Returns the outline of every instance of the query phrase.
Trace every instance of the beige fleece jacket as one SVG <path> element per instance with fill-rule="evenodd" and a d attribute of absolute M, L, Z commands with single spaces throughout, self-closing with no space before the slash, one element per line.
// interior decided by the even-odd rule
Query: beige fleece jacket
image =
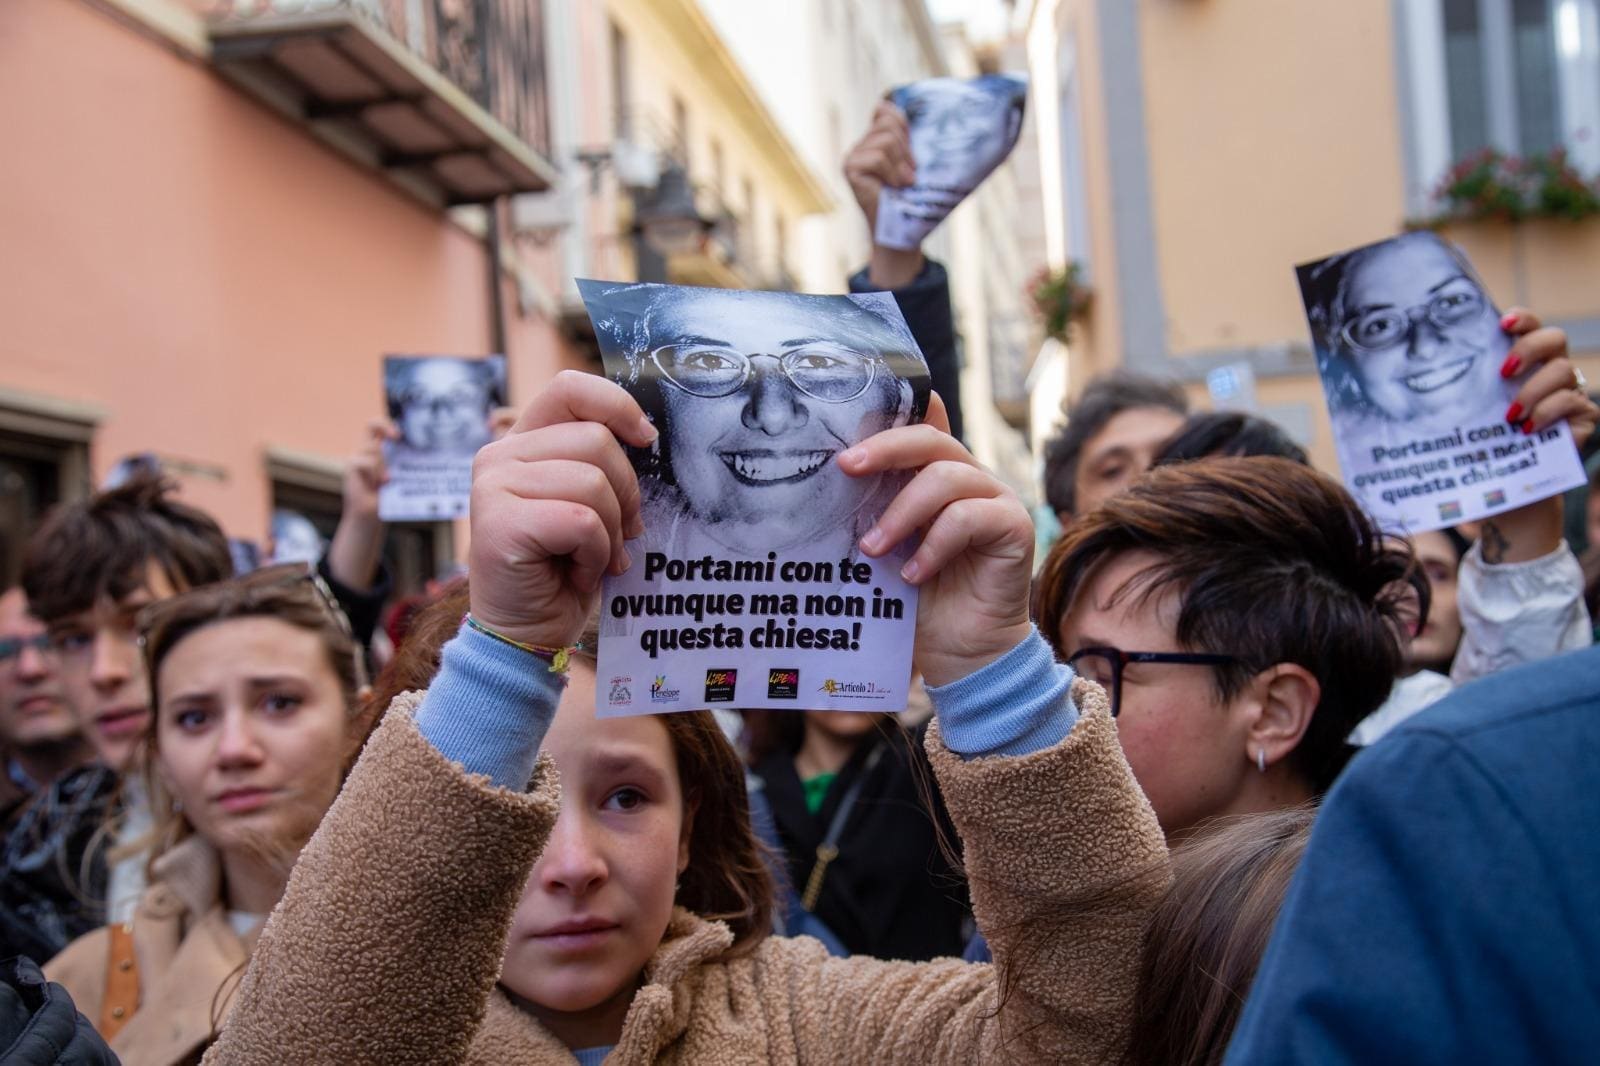
<path fill-rule="evenodd" d="M 230 924 L 223 899 L 221 860 L 200 836 L 191 836 L 156 860 L 153 881 L 140 900 L 131 919 L 133 945 L 140 985 L 138 1010 L 109 1043 L 125 1066 L 177 1066 L 198 1061 L 229 1007 L 258 933 L 253 930 L 242 938 Z M 110 963 L 110 932 L 104 926 L 73 941 L 43 968 L 46 977 L 65 986 L 79 1011 L 92 1020 L 100 1018 Z"/>
<path fill-rule="evenodd" d="M 927 750 L 964 846 L 976 915 L 997 959 L 995 966 L 948 960 L 914 963 L 831 957 L 814 939 L 769 938 L 745 958 L 719 959 L 732 937 L 728 927 L 679 911 L 647 969 L 608 1064 L 730 1066 L 757 1063 L 1104 1063 L 1116 1060 L 1126 1040 L 1144 924 L 1170 879 L 1165 846 L 1156 820 L 1122 756 L 1101 689 L 1079 680 L 1072 689 L 1082 717 L 1062 744 L 1028 756 L 961 760 L 930 730 Z M 520 893 L 558 812 L 558 784 L 552 764 L 542 757 L 527 793 L 500 789 L 448 762 L 417 732 L 412 718 L 419 695 L 398 698 L 291 876 L 287 894 L 269 919 L 225 1031 L 204 1060 L 211 1064 L 571 1064 L 574 1057 L 496 986 L 505 939 Z"/>

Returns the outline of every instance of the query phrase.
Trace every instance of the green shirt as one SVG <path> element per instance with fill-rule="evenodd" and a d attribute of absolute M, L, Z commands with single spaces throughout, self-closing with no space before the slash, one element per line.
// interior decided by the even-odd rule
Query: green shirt
<path fill-rule="evenodd" d="M 809 813 L 813 816 L 818 814 L 830 789 L 839 776 L 837 772 L 819 774 L 801 780 L 805 804 Z"/>

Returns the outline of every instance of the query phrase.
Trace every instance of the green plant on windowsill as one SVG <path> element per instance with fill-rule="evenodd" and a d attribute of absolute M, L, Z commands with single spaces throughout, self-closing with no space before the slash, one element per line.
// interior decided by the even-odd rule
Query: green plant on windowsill
<path fill-rule="evenodd" d="M 1518 222 L 1530 219 L 1555 219 L 1577 223 L 1600 215 L 1600 190 L 1571 165 L 1563 148 L 1519 158 L 1489 149 L 1462 160 L 1450 169 L 1434 195 L 1440 209 L 1435 216 L 1407 223 L 1410 228 L 1436 228 L 1454 222 L 1486 220 Z"/>
<path fill-rule="evenodd" d="M 1029 280 L 1027 293 L 1036 313 L 1040 318 L 1046 335 L 1064 343 L 1068 341 L 1072 324 L 1084 316 L 1091 302 L 1092 292 L 1082 281 L 1082 265 L 1076 261 L 1069 261 L 1063 269 L 1042 268 Z"/>

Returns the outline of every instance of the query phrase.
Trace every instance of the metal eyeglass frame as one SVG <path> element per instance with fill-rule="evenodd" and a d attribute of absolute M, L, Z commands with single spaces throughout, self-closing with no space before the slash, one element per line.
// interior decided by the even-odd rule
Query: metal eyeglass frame
<path fill-rule="evenodd" d="M 1066 658 L 1066 662 L 1077 671 L 1077 660 L 1089 655 L 1096 655 L 1108 660 L 1112 666 L 1112 684 L 1109 694 L 1112 718 L 1119 715 L 1123 668 L 1129 663 L 1145 663 L 1216 666 L 1235 664 L 1244 661 L 1237 656 L 1209 653 L 1124 651 L 1110 646 L 1088 646 L 1077 650 Z"/>
<path fill-rule="evenodd" d="M 776 360 L 783 375 L 796 390 L 811 398 L 823 403 L 844 403 L 852 401 L 865 394 L 875 381 L 880 358 L 863 354 L 838 344 L 826 346 L 862 359 L 868 369 L 866 379 L 860 389 L 848 396 L 837 398 L 820 396 L 803 387 L 793 376 L 788 360 L 805 352 L 814 350 L 820 346 L 813 344 L 781 353 L 757 353 L 749 355 L 732 348 L 701 345 L 697 348 L 739 358 L 742 365 L 742 371 L 737 381 L 725 389 L 714 392 L 704 392 L 691 389 L 675 378 L 662 361 L 661 353 L 676 346 L 664 345 L 652 350 L 650 359 L 663 379 L 686 394 L 707 399 L 729 396 L 745 388 L 751 379 L 754 359 L 764 357 Z"/>

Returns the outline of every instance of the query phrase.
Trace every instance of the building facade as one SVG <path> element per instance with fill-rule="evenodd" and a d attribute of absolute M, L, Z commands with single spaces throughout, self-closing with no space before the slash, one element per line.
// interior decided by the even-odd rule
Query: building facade
<path fill-rule="evenodd" d="M 275 506 L 303 511 L 328 533 L 337 519 L 343 462 L 385 410 L 379 374 L 383 353 L 507 354 L 512 403 L 525 401 L 560 368 L 598 366 L 572 277 L 637 278 L 643 265 L 674 281 L 760 287 L 794 285 L 786 232 L 830 203 L 828 193 L 785 138 L 694 3 L 677 0 L 11 0 L 0 6 L 0 111 L 9 146 L 0 175 L 0 455 L 0 582 L 14 580 L 23 537 L 46 506 L 87 492 L 125 455 L 150 452 L 180 482 L 183 498 L 214 514 L 231 536 L 262 541 Z M 704 226 L 671 256 L 642 265 L 635 217 L 673 161 L 689 170 Z M 402 588 L 414 587 L 464 553 L 465 523 L 391 526 L 390 561 Z"/>
<path fill-rule="evenodd" d="M 1307 443 L 1320 467 L 1337 465 L 1293 271 L 1295 264 L 1392 235 L 1439 212 L 1439 184 L 1453 164 L 1492 147 L 1517 157 L 1564 146 L 1591 178 L 1600 163 L 1600 45 L 1594 0 L 1374 0 L 1211 3 L 1168 0 L 1034 0 L 1025 37 L 1034 84 L 1048 257 L 1054 266 L 1081 263 L 1093 300 L 1069 347 L 1046 345 L 1036 376 L 1075 391 L 1088 376 L 1118 365 L 1180 379 L 1201 399 L 1208 371 L 1243 364 L 1253 369 L 1259 409 Z M 1529 306 L 1568 331 L 1580 363 L 1592 377 L 1600 366 L 1600 294 L 1588 280 L 1600 266 L 1600 221 L 1532 220 L 1447 223 L 1443 233 L 1467 250 L 1499 304 Z"/>

